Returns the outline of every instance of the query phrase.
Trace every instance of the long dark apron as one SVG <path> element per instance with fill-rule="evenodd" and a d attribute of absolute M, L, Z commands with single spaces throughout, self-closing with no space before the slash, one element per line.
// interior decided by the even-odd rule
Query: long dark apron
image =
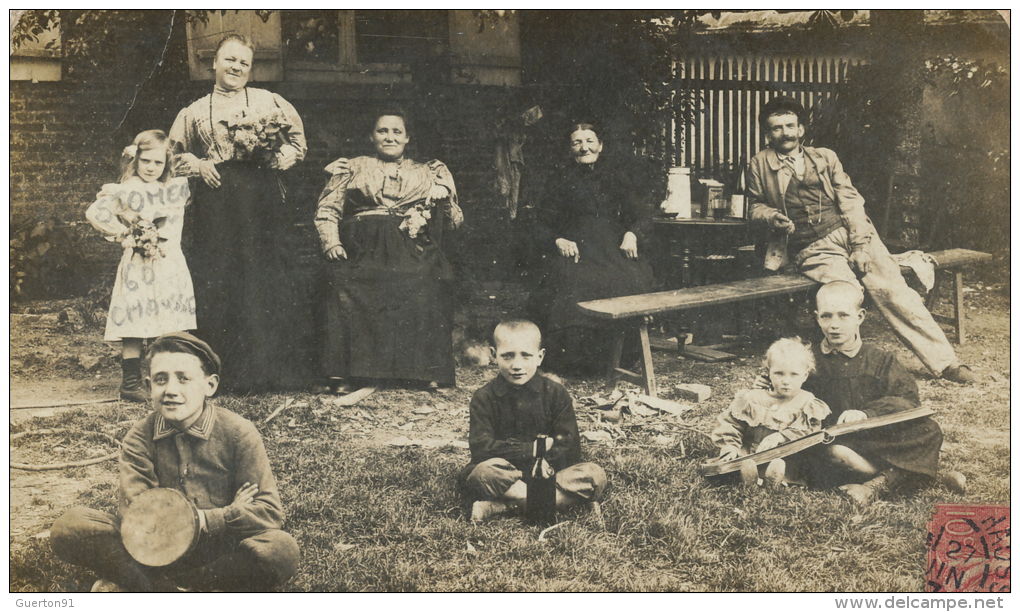
<path fill-rule="evenodd" d="M 188 213 L 191 218 L 188 260 L 195 286 L 198 335 L 209 342 L 222 359 L 221 388 L 237 391 L 253 391 L 278 388 L 293 381 L 291 350 L 287 339 L 295 315 L 288 307 L 288 296 L 294 295 L 287 280 L 283 243 L 285 227 L 282 196 L 276 172 L 262 168 L 251 162 L 229 161 L 217 164 L 222 186 L 214 189 L 197 180 L 194 203 Z"/>
<path fill-rule="evenodd" d="M 349 259 L 330 263 L 322 365 L 324 375 L 347 378 L 400 379 L 452 385 L 455 379 L 452 346 L 453 307 L 451 266 L 436 243 L 420 244 L 398 228 L 402 217 L 387 215 L 362 215 L 343 219 L 339 231 Z"/>

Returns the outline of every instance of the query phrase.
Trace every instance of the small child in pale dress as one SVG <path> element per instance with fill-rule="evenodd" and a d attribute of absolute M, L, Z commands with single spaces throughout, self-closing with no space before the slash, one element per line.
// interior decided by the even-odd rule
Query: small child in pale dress
<path fill-rule="evenodd" d="M 123 246 L 123 252 L 117 271 L 108 314 L 104 340 L 122 342 L 122 365 L 123 375 L 120 393 L 122 399 L 142 402 L 148 398 L 142 385 L 141 359 L 144 340 L 173 332 L 196 329 L 195 299 L 191 275 L 181 248 L 181 238 L 185 208 L 191 197 L 187 178 L 171 178 L 169 140 L 161 129 L 140 132 L 122 154 L 122 174 L 120 182 L 103 185 L 97 199 L 86 211 L 86 219 L 108 239 Z"/>
<path fill-rule="evenodd" d="M 753 453 L 770 449 L 820 430 L 823 421 L 831 412 L 826 404 L 801 387 L 815 367 L 812 350 L 798 338 L 782 338 L 771 345 L 766 354 L 765 362 L 772 388 L 739 391 L 727 410 L 718 417 L 717 425 L 712 432 L 712 439 L 720 449 L 719 461 L 729 461 Z M 785 483 L 798 481 L 794 460 L 775 459 L 768 464 L 764 474 L 766 483 L 777 486 Z M 741 465 L 741 478 L 745 485 L 757 485 L 759 474 L 758 467 L 750 460 Z"/>

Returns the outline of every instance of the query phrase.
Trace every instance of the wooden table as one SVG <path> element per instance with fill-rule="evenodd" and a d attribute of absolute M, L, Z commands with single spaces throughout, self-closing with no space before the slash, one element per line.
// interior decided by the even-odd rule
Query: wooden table
<path fill-rule="evenodd" d="M 737 248 L 749 242 L 747 221 L 740 218 L 676 218 L 658 217 L 653 220 L 656 233 L 663 251 L 657 259 L 656 272 L 657 279 L 661 287 L 674 289 L 723 280 L 710 278 L 705 266 L 692 263 L 697 259 L 713 256 L 735 257 Z"/>

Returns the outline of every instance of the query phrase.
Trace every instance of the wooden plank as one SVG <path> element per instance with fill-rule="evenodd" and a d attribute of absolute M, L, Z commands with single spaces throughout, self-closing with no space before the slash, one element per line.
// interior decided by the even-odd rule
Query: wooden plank
<path fill-rule="evenodd" d="M 649 339 L 648 320 L 643 320 L 638 330 L 641 349 L 642 369 L 645 390 L 646 394 L 653 397 L 657 397 L 657 388 L 655 378 L 650 344 Z"/>
<path fill-rule="evenodd" d="M 578 304 L 586 313 L 599 318 L 617 320 L 646 315 L 689 309 L 786 294 L 812 288 L 816 283 L 804 276 L 796 275 L 779 275 L 774 276 L 644 294 L 611 298 L 582 302 Z"/>
<path fill-rule="evenodd" d="M 704 307 L 787 294 L 810 289 L 815 286 L 815 282 L 801 275 L 786 274 L 651 293 L 594 300 L 579 303 L 579 307 L 594 317 L 615 320 L 626 319 L 632 317 Z M 941 269 L 972 263 L 991 260 L 990 254 L 964 249 L 952 249 L 932 253 Z"/>
<path fill-rule="evenodd" d="M 676 338 L 650 338 L 650 346 L 652 350 L 668 351 L 673 352 L 679 352 L 679 344 Z"/>
<path fill-rule="evenodd" d="M 615 389 L 616 369 L 619 368 L 626 336 L 626 329 L 620 328 L 615 330 L 610 351 L 608 371 L 609 389 L 611 391 Z"/>
<path fill-rule="evenodd" d="M 964 307 L 963 276 L 962 272 L 954 271 L 953 276 L 954 300 L 954 313 L 957 336 L 957 343 L 961 345 L 966 342 L 966 338 L 964 316 Z"/>
<path fill-rule="evenodd" d="M 690 345 L 686 345 L 684 349 L 683 356 L 692 359 L 709 363 L 731 360 L 736 358 L 737 356 L 733 354 L 713 349 L 706 346 Z"/>
<path fill-rule="evenodd" d="M 639 402 L 657 410 L 679 417 L 692 410 L 693 406 L 685 405 L 674 401 L 647 395 L 638 395 L 634 398 Z"/>
<path fill-rule="evenodd" d="M 941 278 L 942 275 L 936 274 L 934 284 L 925 299 L 925 307 L 931 312 L 933 312 L 936 305 L 937 305 L 938 295 L 942 283 Z"/>
<path fill-rule="evenodd" d="M 702 168 L 709 168 L 714 162 L 717 143 L 716 130 L 717 115 L 715 106 L 716 102 L 716 90 L 714 86 L 706 91 L 705 110 L 704 116 L 705 120 L 705 154 L 700 161 Z M 710 81 L 715 79 L 715 62 L 714 58 L 708 59 L 707 74 Z M 702 208 L 702 216 L 705 216 L 705 212 Z M 704 174 L 699 176 L 704 179 Z"/>
<path fill-rule="evenodd" d="M 988 253 L 966 249 L 958 248 L 931 252 L 928 254 L 935 259 L 937 268 L 941 269 L 955 267 L 975 263 L 981 263 L 989 261 L 993 259 L 992 255 Z"/>
<path fill-rule="evenodd" d="M 640 386 L 644 386 L 644 378 L 639 374 L 623 368 L 615 368 L 613 375 L 615 381 L 616 380 L 623 379 Z"/>

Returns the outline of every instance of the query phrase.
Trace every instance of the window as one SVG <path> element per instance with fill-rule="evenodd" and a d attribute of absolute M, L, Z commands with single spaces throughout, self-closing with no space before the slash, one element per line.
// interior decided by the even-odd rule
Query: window
<path fill-rule="evenodd" d="M 432 10 L 373 10 L 355 12 L 354 29 L 356 58 L 358 64 L 382 63 L 405 64 L 411 58 L 427 56 L 441 53 L 447 45 L 448 31 L 446 11 Z"/>
<path fill-rule="evenodd" d="M 336 11 L 326 10 L 296 10 L 284 12 L 282 22 L 284 44 L 288 61 L 327 63 L 335 63 L 340 58 L 339 45 L 339 24 Z"/>
<path fill-rule="evenodd" d="M 415 58 L 443 53 L 448 45 L 449 32 L 447 11 L 437 10 L 282 10 L 282 28 L 287 64 L 298 68 L 352 68 L 369 66 L 382 69 L 389 67 L 398 70 Z"/>

